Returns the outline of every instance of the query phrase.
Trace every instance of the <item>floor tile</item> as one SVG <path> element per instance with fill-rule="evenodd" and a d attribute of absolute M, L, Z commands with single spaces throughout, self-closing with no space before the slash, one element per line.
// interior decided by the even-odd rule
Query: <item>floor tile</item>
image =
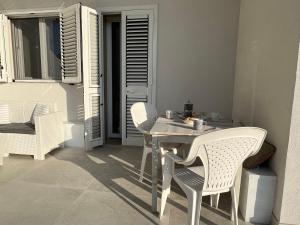
<path fill-rule="evenodd" d="M 71 189 L 58 188 L 48 187 L 44 185 L 39 185 L 30 183 L 13 181 L 0 186 L 0 220 L 2 225 L 52 225 L 66 207 L 70 206 L 80 195 L 82 191 Z"/>
<path fill-rule="evenodd" d="M 172 190 L 167 202 L 164 216 L 160 219 L 151 212 L 151 156 L 147 159 L 144 182 L 139 181 L 140 162 L 142 154 L 142 148 L 123 146 L 107 145 L 85 153 L 84 149 L 68 148 L 52 151 L 44 161 L 34 161 L 31 157 L 23 156 L 11 156 L 5 159 L 4 166 L 0 168 L 0 224 L 7 225 L 115 225 L 147 225 L 151 224 L 170 225 L 185 225 L 187 220 L 187 200 L 183 193 L 176 184 L 172 182 Z M 208 225 L 225 225 L 233 224 L 230 220 L 230 208 L 231 202 L 230 195 L 226 194 L 221 196 L 220 203 L 220 209 L 216 210 L 208 206 L 209 198 L 204 196 L 201 214 L 201 224 Z M 239 225 L 250 225 L 241 220 Z M 161 170 L 158 175 L 161 179 Z"/>
<path fill-rule="evenodd" d="M 94 180 L 92 175 L 87 171 L 82 168 L 78 165 L 73 163 L 73 162 L 61 160 L 53 159 L 47 162 L 47 161 L 41 166 L 32 170 L 31 172 L 19 177 L 18 179 L 31 183 L 35 183 L 59 187 L 71 188 L 84 189 L 88 187 L 92 182 Z"/>
<path fill-rule="evenodd" d="M 140 206 L 137 204 L 144 201 L 142 200 L 133 202 L 125 197 L 123 197 L 121 193 L 113 192 L 109 193 L 94 191 L 85 191 L 67 211 L 56 221 L 55 225 L 92 225 L 99 224 L 120 225 L 118 224 L 127 225 L 139 224 L 140 225 L 157 224 L 157 219 L 153 217 L 149 211 L 150 206 L 143 203 L 148 208 L 144 209 L 145 206 Z"/>

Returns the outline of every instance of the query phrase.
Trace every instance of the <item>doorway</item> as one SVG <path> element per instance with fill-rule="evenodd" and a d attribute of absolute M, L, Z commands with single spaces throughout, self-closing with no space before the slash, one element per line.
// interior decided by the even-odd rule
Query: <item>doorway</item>
<path fill-rule="evenodd" d="M 121 116 L 122 112 L 121 107 L 121 95 L 122 91 L 121 86 L 121 14 L 116 14 L 112 15 L 103 15 L 104 49 L 105 90 L 106 113 L 106 119 L 107 123 L 106 130 L 106 143 L 114 143 L 121 144 L 121 133 L 122 135 Z"/>

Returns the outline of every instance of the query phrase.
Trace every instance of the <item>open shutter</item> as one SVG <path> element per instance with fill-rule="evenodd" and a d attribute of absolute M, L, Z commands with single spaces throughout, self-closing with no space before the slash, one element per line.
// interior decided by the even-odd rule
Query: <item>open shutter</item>
<path fill-rule="evenodd" d="M 122 91 L 122 107 L 123 111 L 122 118 L 122 144 L 127 145 L 142 145 L 143 141 L 143 136 L 135 127 L 131 118 L 130 109 L 135 102 L 148 102 L 153 104 L 153 85 L 152 87 L 153 71 L 153 10 L 134 10 L 132 11 L 126 11 L 122 12 Z"/>
<path fill-rule="evenodd" d="M 61 10 L 60 17 L 60 21 L 61 43 L 61 56 L 62 78 L 62 83 L 80 83 L 82 80 L 81 55 L 81 7 L 80 3 L 68 7 Z"/>
<path fill-rule="evenodd" d="M 103 106 L 103 85 L 101 72 L 102 68 L 100 66 L 101 61 L 100 54 L 100 18 L 96 10 L 83 6 L 82 7 L 82 50 L 83 58 L 82 56 L 83 73 L 84 95 L 84 102 L 85 124 L 85 141 L 86 149 L 88 150 L 103 144 L 104 125 L 103 120 L 104 111 Z"/>
<path fill-rule="evenodd" d="M 8 63 L 7 56 L 8 58 L 7 49 L 8 51 L 7 46 L 6 44 L 8 36 L 7 37 L 8 33 L 7 27 L 8 25 L 8 20 L 6 16 L 2 14 L 0 14 L 0 82 L 7 82 L 8 78 L 8 72 L 7 61 Z"/>

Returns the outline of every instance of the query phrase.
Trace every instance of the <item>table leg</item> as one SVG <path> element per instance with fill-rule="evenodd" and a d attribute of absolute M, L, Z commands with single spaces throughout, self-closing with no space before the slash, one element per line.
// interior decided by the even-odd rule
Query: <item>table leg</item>
<path fill-rule="evenodd" d="M 152 211 L 155 213 L 157 213 L 157 196 L 158 194 L 157 189 L 158 177 L 157 179 L 158 169 L 158 147 L 159 149 L 158 142 L 158 138 L 154 136 L 152 136 Z"/>

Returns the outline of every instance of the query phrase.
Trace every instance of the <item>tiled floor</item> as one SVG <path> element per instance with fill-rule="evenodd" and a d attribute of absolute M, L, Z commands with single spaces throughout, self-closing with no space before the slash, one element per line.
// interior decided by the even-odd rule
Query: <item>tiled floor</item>
<path fill-rule="evenodd" d="M 138 177 L 141 155 L 141 148 L 109 145 L 87 153 L 80 149 L 67 148 L 62 150 L 57 150 L 48 155 L 45 161 L 35 161 L 29 156 L 10 156 L 4 160 L 4 166 L 0 168 L 0 225 L 7 225 L 134 225 L 154 224 L 175 225 L 186 224 L 186 198 L 182 196 L 178 188 L 174 187 L 163 218 L 160 220 L 151 213 L 151 189 L 149 177 L 142 183 L 138 182 Z M 230 196 L 221 196 L 220 209 L 216 210 L 209 208 L 207 198 L 204 199 L 201 215 L 201 224 L 214 225 L 221 225 L 232 224 L 229 218 Z M 150 163 L 148 163 L 146 173 L 150 173 Z M 239 225 L 247 225 L 241 221 Z"/>

